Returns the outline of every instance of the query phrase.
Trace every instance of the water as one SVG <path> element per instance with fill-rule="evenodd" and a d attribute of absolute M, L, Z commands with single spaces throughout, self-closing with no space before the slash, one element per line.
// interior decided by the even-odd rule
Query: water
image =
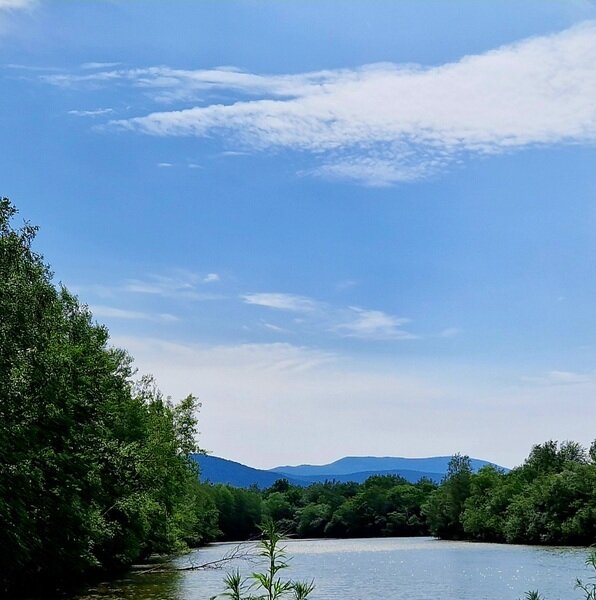
<path fill-rule="evenodd" d="M 281 574 L 294 579 L 315 579 L 316 589 L 312 596 L 313 600 L 518 600 L 529 590 L 538 589 L 547 600 L 570 600 L 583 598 L 574 587 L 576 577 L 586 579 L 592 575 L 584 563 L 587 549 L 554 547 L 539 547 L 440 541 L 429 538 L 385 538 L 380 539 L 324 540 L 293 540 L 285 543 L 292 565 Z M 238 566 L 244 573 L 257 569 L 257 565 L 240 561 L 229 564 L 222 570 L 183 571 L 174 573 L 136 574 L 114 583 L 103 585 L 77 596 L 78 600 L 206 600 L 223 589 L 221 583 L 226 570 Z M 175 560 L 176 565 L 202 564 L 220 558 L 235 546 L 228 544 L 215 544 Z"/>

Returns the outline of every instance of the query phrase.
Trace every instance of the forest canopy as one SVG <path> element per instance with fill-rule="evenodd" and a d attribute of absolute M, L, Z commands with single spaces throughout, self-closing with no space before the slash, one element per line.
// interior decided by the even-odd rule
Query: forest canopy
<path fill-rule="evenodd" d="M 288 532 L 299 537 L 363 537 L 431 535 L 439 538 L 507 543 L 589 545 L 596 543 L 596 443 L 588 450 L 575 442 L 548 442 L 534 446 L 523 464 L 508 472 L 489 465 L 473 473 L 468 456 L 456 455 L 452 457 L 447 474 L 439 485 L 424 479 L 415 484 L 393 475 L 375 475 L 362 484 L 333 482 L 317 483 L 305 488 L 281 480 L 266 490 L 234 488 L 222 485 L 204 487 L 218 509 L 218 526 L 225 539 L 242 539 L 256 533 L 261 519 L 273 518 Z"/>

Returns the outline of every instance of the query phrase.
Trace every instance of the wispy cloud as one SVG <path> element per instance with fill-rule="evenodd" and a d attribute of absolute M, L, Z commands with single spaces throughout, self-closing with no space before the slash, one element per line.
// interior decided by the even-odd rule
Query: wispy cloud
<path fill-rule="evenodd" d="M 243 72 L 230 68 L 191 71 L 160 67 L 130 70 L 106 70 L 93 73 L 49 75 L 44 80 L 57 85 L 114 84 L 134 85 L 157 100 L 187 100 L 211 90 L 236 94 L 228 103 L 215 103 L 182 110 L 169 110 L 112 122 L 112 126 L 158 136 L 221 136 L 236 146 L 232 151 L 284 148 L 312 154 L 317 163 L 308 173 L 380 186 L 419 179 L 441 171 L 465 155 L 484 155 L 507 152 L 532 146 L 568 143 L 594 143 L 596 139 L 596 23 L 590 21 L 560 33 L 527 39 L 483 54 L 467 56 L 457 62 L 431 67 L 382 63 L 360 68 L 297 74 L 265 75 Z"/>
<path fill-rule="evenodd" d="M 102 298 L 116 298 L 124 294 L 141 294 L 172 299 L 203 301 L 222 299 L 224 295 L 203 291 L 205 284 L 213 284 L 221 280 L 221 276 L 213 271 L 202 274 L 181 269 L 177 269 L 167 275 L 155 274 L 150 274 L 142 278 L 132 278 L 120 283 L 116 283 L 111 285 L 93 284 L 74 285 L 70 288 L 77 293 L 89 293 Z"/>
<path fill-rule="evenodd" d="M 402 326 L 410 322 L 410 319 L 404 318 L 400 318 L 390 315 L 378 310 L 368 310 L 357 307 L 350 307 L 350 313 L 346 321 L 336 326 L 335 330 L 348 337 L 377 340 L 398 340 L 415 339 L 419 337 L 402 329 Z"/>
<path fill-rule="evenodd" d="M 263 327 L 267 329 L 276 333 L 287 334 L 291 332 L 289 330 L 274 324 L 266 322 L 262 322 Z"/>
<path fill-rule="evenodd" d="M 439 337 L 446 338 L 451 338 L 456 337 L 460 335 L 461 331 L 459 328 L 455 327 L 449 327 L 444 329 L 439 333 Z"/>
<path fill-rule="evenodd" d="M 113 108 L 100 108 L 102 109 L 82 110 L 71 110 L 67 113 L 78 117 L 93 117 L 102 116 L 113 113 Z"/>
<path fill-rule="evenodd" d="M 305 296 L 282 293 L 254 293 L 241 296 L 242 300 L 246 303 L 275 310 L 301 314 L 301 318 L 293 320 L 294 324 L 307 327 L 348 338 L 356 338 L 364 340 L 403 340 L 416 339 L 420 337 L 404 330 L 403 325 L 410 323 L 409 319 L 391 315 L 379 310 L 371 310 L 359 307 L 340 308 Z M 282 328 L 275 326 L 276 331 L 283 332 Z"/>
<path fill-rule="evenodd" d="M 536 376 L 527 376 L 522 378 L 524 382 L 544 386 L 562 386 L 583 384 L 592 383 L 596 380 L 594 373 L 577 372 L 560 370 L 553 370 L 544 374 Z"/>
<path fill-rule="evenodd" d="M 121 64 L 118 62 L 87 62 L 80 65 L 81 70 L 90 70 L 107 69 L 116 67 Z"/>
<path fill-rule="evenodd" d="M 168 313 L 148 313 L 123 309 L 102 305 L 96 305 L 89 307 L 95 317 L 131 320 L 139 320 L 170 323 L 178 321 L 178 317 Z"/>
<path fill-rule="evenodd" d="M 38 0 L 0 0 L 0 11 L 27 10 L 33 8 L 38 4 Z"/>
<path fill-rule="evenodd" d="M 221 294 L 216 294 L 201 291 L 201 286 L 205 284 L 213 283 L 220 280 L 219 274 L 215 273 L 208 273 L 205 275 L 184 271 L 180 271 L 170 276 L 158 275 L 150 275 L 143 279 L 129 279 L 122 287 L 123 291 L 132 293 L 154 295 L 169 298 L 176 298 L 190 300 L 207 300 L 222 299 Z"/>
<path fill-rule="evenodd" d="M 243 301 L 248 304 L 252 304 L 266 307 L 274 309 L 295 312 L 303 312 L 307 313 L 315 310 L 319 307 L 319 303 L 307 297 L 297 295 L 281 293 L 254 293 L 241 296 Z"/>
<path fill-rule="evenodd" d="M 44 77 L 45 82 L 64 87 L 82 87 L 109 82 L 113 84 L 130 84 L 149 93 L 157 101 L 168 102 L 180 100 L 198 99 L 207 91 L 213 90 L 219 93 L 229 91 L 250 95 L 270 95 L 289 98 L 305 93 L 309 87 L 319 85 L 337 77 L 336 71 L 328 71 L 291 75 L 264 75 L 244 72 L 234 67 L 218 67 L 211 69 L 192 70 L 178 69 L 166 66 L 155 66 L 145 68 L 100 70 L 99 72 L 78 74 L 64 73 Z"/>
<path fill-rule="evenodd" d="M 173 167 L 173 163 L 165 162 L 159 162 L 161 163 L 157 163 L 157 167 L 160 168 L 168 168 Z"/>

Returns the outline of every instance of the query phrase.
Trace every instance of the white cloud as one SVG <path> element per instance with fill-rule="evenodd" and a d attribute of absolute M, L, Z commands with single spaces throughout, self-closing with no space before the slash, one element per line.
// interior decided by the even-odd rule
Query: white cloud
<path fill-rule="evenodd" d="M 371 310 L 358 307 L 339 308 L 313 299 L 305 296 L 281 293 L 254 293 L 241 296 L 242 300 L 246 303 L 260 306 L 275 310 L 300 313 L 304 316 L 300 319 L 293 319 L 294 323 L 303 327 L 329 332 L 348 338 L 354 338 L 364 340 L 397 340 L 418 339 L 418 336 L 404 330 L 402 326 L 411 320 L 394 316 L 378 310 Z"/>
<path fill-rule="evenodd" d="M 174 343 L 144 338 L 122 337 L 114 339 L 114 343 L 130 351 L 140 371 L 154 374 L 163 392 L 179 399 L 192 392 L 204 403 L 200 416 L 200 444 L 218 455 L 262 467 L 303 462 L 323 462 L 347 455 L 377 455 L 422 456 L 451 454 L 458 451 L 511 466 L 521 462 L 533 444 L 549 439 L 573 439 L 588 444 L 593 437 L 595 384 L 580 386 L 570 396 L 565 388 L 536 386 L 516 387 L 517 373 L 495 372 L 494 364 L 483 368 L 476 364 L 410 363 L 351 360 L 345 357 L 291 344 L 255 344 L 215 345 Z"/>
<path fill-rule="evenodd" d="M 90 117 L 103 116 L 109 114 L 113 112 L 113 108 L 103 108 L 105 109 L 82 110 L 71 110 L 67 112 L 73 116 L 84 117 Z"/>
<path fill-rule="evenodd" d="M 168 162 L 159 162 L 161 163 L 157 163 L 157 167 L 160 168 L 168 168 L 173 167 L 173 164 Z"/>
<path fill-rule="evenodd" d="M 347 321 L 336 326 L 335 329 L 347 337 L 353 337 L 362 339 L 385 340 L 396 340 L 417 339 L 417 336 L 403 330 L 402 326 L 410 322 L 408 318 L 400 318 L 390 315 L 378 310 L 368 310 L 357 307 L 350 307 L 350 313 Z"/>
<path fill-rule="evenodd" d="M 38 0 L 0 0 L 0 11 L 25 10 L 30 9 L 34 7 L 38 4 Z"/>
<path fill-rule="evenodd" d="M 250 155 L 250 153 L 243 151 L 224 151 L 219 154 L 222 156 L 227 157 L 242 156 L 246 156 Z"/>
<path fill-rule="evenodd" d="M 203 300 L 220 300 L 226 297 L 221 294 L 201 291 L 201 287 L 207 283 L 212 283 L 220 280 L 220 276 L 216 273 L 198 274 L 182 269 L 176 269 L 167 275 L 150 274 L 143 278 L 135 278 L 126 280 L 122 283 L 110 285 L 92 284 L 76 284 L 68 287 L 77 293 L 85 293 L 104 298 L 118 298 L 125 294 L 143 294 L 173 299 L 202 301 Z"/>
<path fill-rule="evenodd" d="M 439 337 L 446 338 L 450 338 L 458 336 L 461 332 L 460 328 L 454 327 L 449 327 L 444 329 L 439 333 Z"/>
<path fill-rule="evenodd" d="M 400 182 L 411 182 L 434 174 L 438 169 L 438 165 L 425 164 L 413 165 L 400 164 L 398 157 L 389 158 L 392 151 L 388 151 L 385 157 L 374 156 L 362 157 L 355 156 L 342 158 L 338 158 L 336 162 L 331 162 L 305 172 L 303 174 L 320 176 L 332 180 L 336 179 L 360 183 L 374 187 L 385 187 Z"/>
<path fill-rule="evenodd" d="M 89 306 L 94 316 L 93 317 L 122 319 L 129 320 L 139 320 L 161 322 L 174 322 L 179 320 L 177 317 L 168 313 L 148 313 L 123 309 L 102 305 Z"/>
<path fill-rule="evenodd" d="M 80 65 L 80 68 L 84 70 L 93 70 L 111 68 L 121 65 L 117 62 L 87 62 Z"/>
<path fill-rule="evenodd" d="M 172 275 L 152 275 L 148 276 L 144 279 L 131 279 L 127 281 L 121 289 L 126 292 L 160 296 L 166 298 L 172 298 L 201 301 L 202 300 L 213 300 L 222 299 L 222 295 L 218 294 L 208 293 L 200 291 L 200 285 L 207 283 L 211 283 L 219 280 L 219 275 L 215 273 L 210 273 L 202 276 L 198 274 L 182 270 L 174 272 Z"/>
<path fill-rule="evenodd" d="M 265 328 L 276 333 L 280 333 L 284 334 L 291 333 L 286 329 L 281 327 L 267 322 L 262 322 L 264 328 Z"/>
<path fill-rule="evenodd" d="M 141 88 L 160 99 L 190 98 L 199 90 L 227 90 L 236 94 L 236 101 L 161 112 L 111 123 L 115 126 L 160 136 L 204 136 L 218 134 L 236 140 L 237 150 L 283 148 L 312 153 L 320 164 L 310 172 L 329 177 L 336 177 L 378 185 L 418 179 L 440 171 L 463 155 L 502 153 L 531 146 L 567 143 L 594 143 L 596 139 L 596 23 L 588 22 L 560 33 L 526 40 L 482 54 L 467 56 L 457 62 L 430 67 L 384 63 L 355 69 L 269 76 L 224 69 L 185 71 L 162 67 L 134 70 L 106 71 L 84 76 L 47 76 L 45 80 L 62 85 L 107 82 L 125 82 Z M 238 93 L 257 97 L 238 100 Z"/>
<path fill-rule="evenodd" d="M 303 319 L 294 319 L 294 323 L 305 327 L 338 334 L 343 337 L 367 340 L 395 340 L 418 339 L 418 336 L 404 330 L 402 326 L 411 321 L 406 318 L 396 317 L 378 310 L 371 310 L 358 307 L 350 307 L 346 309 L 332 306 L 305 296 L 281 293 L 254 293 L 240 296 L 245 303 L 277 310 L 298 313 L 302 313 Z"/>
<path fill-rule="evenodd" d="M 542 375 L 536 376 L 526 376 L 521 379 L 527 383 L 545 386 L 560 386 L 575 385 L 593 383 L 595 379 L 594 373 L 584 373 L 559 370 L 552 370 Z"/>
<path fill-rule="evenodd" d="M 295 312 L 311 312 L 315 310 L 320 306 L 318 302 L 306 297 L 297 295 L 281 293 L 254 293 L 241 296 L 243 301 L 248 304 L 252 304 L 280 310 Z"/>

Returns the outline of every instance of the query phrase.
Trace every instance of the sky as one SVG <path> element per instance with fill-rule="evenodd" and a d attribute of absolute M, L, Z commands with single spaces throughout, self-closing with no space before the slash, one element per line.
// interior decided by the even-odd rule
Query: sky
<path fill-rule="evenodd" d="M 110 331 L 112 343 L 131 352 L 139 374 L 152 373 L 163 393 L 177 400 L 192 392 L 201 400 L 199 445 L 216 455 L 266 469 L 280 464 L 325 463 L 346 455 L 425 456 L 463 453 L 510 467 L 521 463 L 533 445 L 551 439 L 591 443 L 596 433 L 596 2 L 585 0 L 525 0 L 280 1 L 0 0 L 0 136 L 0 194 L 13 200 L 22 218 L 41 226 L 36 243 L 60 283 L 72 289 Z"/>

